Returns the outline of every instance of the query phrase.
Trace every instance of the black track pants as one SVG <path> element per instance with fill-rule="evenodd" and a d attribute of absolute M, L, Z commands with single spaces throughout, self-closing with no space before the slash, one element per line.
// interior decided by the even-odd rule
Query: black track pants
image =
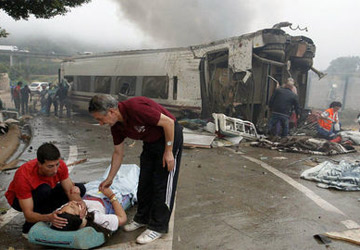
<path fill-rule="evenodd" d="M 144 224 L 148 224 L 149 229 L 162 233 L 168 233 L 168 225 L 173 207 L 178 177 L 182 151 L 183 139 L 182 127 L 176 122 L 175 125 L 174 141 L 173 146 L 173 153 L 175 161 L 175 168 L 170 172 L 162 166 L 162 162 L 165 145 L 164 138 L 153 143 L 148 143 L 144 142 L 143 147 L 143 151 L 140 157 L 140 175 L 137 195 L 138 199 L 138 206 L 137 213 L 134 218 L 134 221 Z"/>

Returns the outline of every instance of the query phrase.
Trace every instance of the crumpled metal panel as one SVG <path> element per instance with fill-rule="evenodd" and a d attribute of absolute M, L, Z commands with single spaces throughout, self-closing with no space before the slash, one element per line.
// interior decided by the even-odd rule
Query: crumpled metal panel
<path fill-rule="evenodd" d="M 232 68 L 233 72 L 240 72 L 250 70 L 252 67 L 252 40 L 248 39 L 242 39 L 240 40 L 232 42 L 234 43 L 229 44 L 229 67 Z"/>

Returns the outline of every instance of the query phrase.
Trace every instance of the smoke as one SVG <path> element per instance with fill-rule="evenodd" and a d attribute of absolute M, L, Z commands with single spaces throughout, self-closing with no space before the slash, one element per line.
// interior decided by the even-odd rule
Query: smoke
<path fill-rule="evenodd" d="M 159 43 L 165 46 L 185 46 L 212 41 L 224 38 L 243 34 L 251 25 L 250 20 L 254 19 L 255 10 L 253 10 L 250 1 L 240 0 L 176 0 L 112 0 L 118 3 L 120 7 L 121 15 L 134 24 L 146 34 Z"/>

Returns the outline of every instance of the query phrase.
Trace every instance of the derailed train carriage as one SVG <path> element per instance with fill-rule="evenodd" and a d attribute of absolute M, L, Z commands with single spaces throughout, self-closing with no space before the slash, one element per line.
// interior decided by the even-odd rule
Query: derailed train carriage
<path fill-rule="evenodd" d="M 95 93 L 102 93 L 111 94 L 121 99 L 136 96 L 146 96 L 155 100 L 179 116 L 194 114 L 203 118 L 210 117 L 213 112 L 220 113 L 252 121 L 260 128 L 264 125 L 269 114 L 267 104 L 278 82 L 283 84 L 289 76 L 295 78 L 300 104 L 304 108 L 307 89 L 308 72 L 312 67 L 315 50 L 315 46 L 312 40 L 303 36 L 291 36 L 281 29 L 274 26 L 273 28 L 260 30 L 256 32 L 196 46 L 179 48 L 123 51 L 75 57 L 64 60 L 61 65 L 60 76 L 73 84 L 71 96 L 74 108 L 80 110 L 87 110 L 88 102 Z"/>

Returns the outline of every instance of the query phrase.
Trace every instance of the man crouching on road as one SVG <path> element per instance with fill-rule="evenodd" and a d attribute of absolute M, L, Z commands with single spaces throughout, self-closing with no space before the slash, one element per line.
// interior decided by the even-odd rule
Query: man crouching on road
<path fill-rule="evenodd" d="M 106 124 L 111 126 L 111 131 L 114 144 L 114 150 L 112 155 L 111 168 L 107 178 L 99 186 L 100 191 L 111 185 L 114 178 L 122 163 L 124 152 L 124 139 L 128 137 L 135 140 L 143 140 L 143 150 L 140 157 L 140 174 L 137 194 L 138 202 L 137 212 L 132 222 L 124 227 L 124 231 L 132 231 L 145 226 L 148 228 L 136 239 L 137 243 L 144 244 L 151 242 L 161 237 L 163 234 L 168 232 L 168 226 L 170 217 L 173 207 L 182 150 L 183 139 L 182 128 L 176 121 L 175 117 L 167 110 L 159 104 L 145 97 L 134 97 L 125 101 L 119 102 L 110 95 L 96 95 L 90 100 L 89 107 L 89 111 L 94 118 L 102 125 Z"/>
<path fill-rule="evenodd" d="M 80 190 L 80 194 L 71 192 L 72 188 L 74 184 L 69 177 L 68 169 L 64 161 L 60 160 L 60 153 L 57 147 L 50 143 L 45 143 L 37 149 L 37 158 L 29 161 L 21 166 L 16 172 L 12 181 L 9 186 L 5 195 L 11 207 L 16 210 L 24 213 L 25 221 L 22 231 L 25 239 L 31 227 L 37 222 L 41 221 L 50 222 L 56 227 L 61 228 L 67 224 L 67 220 L 56 215 L 60 212 L 54 210 L 71 200 L 78 201 L 79 206 L 86 207 L 81 198 L 86 192 L 84 184 L 75 184 Z"/>

